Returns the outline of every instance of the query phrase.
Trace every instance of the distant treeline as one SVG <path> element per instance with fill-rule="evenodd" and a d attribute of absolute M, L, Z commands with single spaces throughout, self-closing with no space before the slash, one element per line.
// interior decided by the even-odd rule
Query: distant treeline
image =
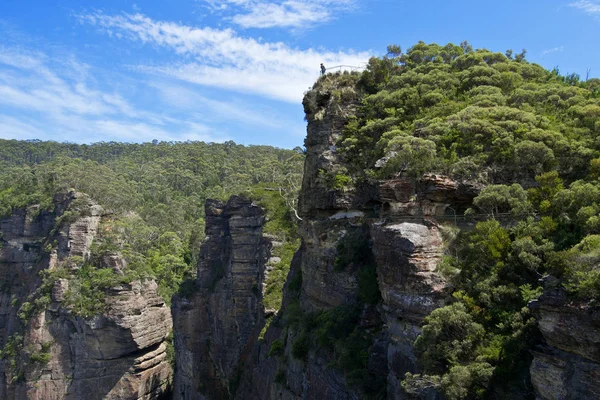
<path fill-rule="evenodd" d="M 107 142 L 84 145 L 46 141 L 0 140 L 0 218 L 9 215 L 13 210 L 39 203 L 43 209 L 51 209 L 53 194 L 72 189 L 85 193 L 111 213 L 111 218 L 104 222 L 116 227 L 102 232 L 110 232 L 96 251 L 119 251 L 127 257 L 130 266 L 158 278 L 162 293 L 167 300 L 177 290 L 181 281 L 194 272 L 200 243 L 204 235 L 204 203 L 207 198 L 226 199 L 233 194 L 241 194 L 267 202 L 274 220 L 270 225 L 275 233 L 288 240 L 296 240 L 293 210 L 301 180 L 304 157 L 302 149 L 288 150 L 264 146 L 242 146 L 230 141 L 221 144 L 198 142 L 157 142 L 138 144 Z M 265 194 L 264 187 L 277 189 Z"/>

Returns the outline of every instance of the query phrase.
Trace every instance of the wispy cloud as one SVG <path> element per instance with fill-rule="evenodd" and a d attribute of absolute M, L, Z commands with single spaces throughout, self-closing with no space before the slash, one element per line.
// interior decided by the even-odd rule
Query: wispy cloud
<path fill-rule="evenodd" d="M 580 0 L 569 4 L 569 6 L 580 9 L 587 13 L 592 15 L 596 15 L 600 16 L 600 2 L 596 1 L 586 0 Z"/>
<path fill-rule="evenodd" d="M 194 140 L 217 141 L 227 139 L 214 133 L 212 129 L 193 119 L 182 120 L 150 110 L 142 109 L 133 105 L 119 93 L 109 88 L 100 87 L 92 76 L 91 67 L 73 60 L 56 60 L 42 53 L 23 49 L 0 46 L 0 137 L 21 139 L 38 138 L 55 138 L 68 141 L 85 142 L 106 140 L 143 141 L 155 139 L 162 140 Z"/>
<path fill-rule="evenodd" d="M 283 121 L 276 111 L 267 107 L 252 105 L 248 103 L 233 99 L 226 101 L 217 100 L 204 96 L 193 90 L 189 89 L 177 84 L 157 83 L 148 83 L 158 90 L 163 100 L 168 103 L 179 109 L 192 112 L 196 112 L 201 109 L 206 111 L 202 114 L 202 120 L 209 122 L 223 120 L 234 120 L 246 124 L 258 127 L 280 129 L 290 125 L 291 121 Z"/>
<path fill-rule="evenodd" d="M 0 114 L 0 137 L 7 139 L 26 139 L 41 138 L 45 136 L 45 132 L 39 128 L 35 126 L 35 123 L 26 122 L 24 118 L 17 118 L 6 115 Z"/>
<path fill-rule="evenodd" d="M 233 29 L 216 29 L 209 27 L 193 27 L 166 21 L 157 21 L 140 14 L 107 15 L 102 13 L 80 15 L 81 22 L 94 25 L 106 32 L 120 33 L 126 38 L 170 50 L 181 60 L 159 65 L 139 65 L 134 67 L 139 71 L 173 77 L 188 82 L 260 95 L 297 104 L 301 100 L 303 93 L 312 83 L 318 75 L 318 66 L 322 61 L 327 65 L 358 65 L 370 58 L 368 53 L 319 51 L 314 49 L 297 49 L 280 42 L 266 42 L 252 38 L 239 36 Z M 247 0 L 229 0 L 242 4 Z"/>
<path fill-rule="evenodd" d="M 559 46 L 561 47 L 556 47 L 544 50 L 541 54 L 542 57 L 549 54 L 553 53 L 560 52 L 564 51 L 564 46 Z"/>
<path fill-rule="evenodd" d="M 204 0 L 212 10 L 228 14 L 232 22 L 244 28 L 272 28 L 276 27 L 287 28 L 304 28 L 319 23 L 323 23 L 333 19 L 335 14 L 351 8 L 355 5 L 355 0 L 238 0 Z"/>

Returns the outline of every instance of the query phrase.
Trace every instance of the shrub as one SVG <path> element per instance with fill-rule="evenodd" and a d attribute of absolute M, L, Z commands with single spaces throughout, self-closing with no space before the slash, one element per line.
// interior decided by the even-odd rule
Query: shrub
<path fill-rule="evenodd" d="M 179 288 L 177 294 L 182 297 L 185 298 L 189 299 L 197 290 L 196 281 L 196 279 L 192 278 L 191 278 L 184 280 L 179 286 Z"/>
<path fill-rule="evenodd" d="M 334 349 L 336 343 L 343 339 L 348 337 L 354 330 L 359 319 L 361 310 L 361 306 L 357 305 L 335 307 L 336 308 L 316 314 L 314 318 L 314 334 L 319 345 L 327 348 Z"/>
<path fill-rule="evenodd" d="M 19 310 L 18 315 L 22 322 L 27 323 L 32 316 L 35 310 L 35 307 L 33 303 L 28 302 L 24 302 L 21 306 Z"/>
<path fill-rule="evenodd" d="M 305 330 L 303 330 L 295 341 L 292 346 L 292 350 L 291 354 L 295 359 L 306 361 L 310 348 L 310 340 L 309 336 Z"/>
<path fill-rule="evenodd" d="M 43 365 L 47 365 L 50 360 L 51 356 L 50 352 L 44 353 L 46 352 L 40 352 L 38 353 L 34 353 L 30 354 L 29 358 L 30 362 L 37 364 Z"/>
<path fill-rule="evenodd" d="M 372 252 L 370 248 L 369 237 L 366 228 L 361 227 L 350 229 L 337 244 L 337 254 L 333 264 L 336 270 L 342 270 L 352 265 L 361 265 L 370 264 L 372 261 Z"/>
<path fill-rule="evenodd" d="M 274 381 L 279 384 L 285 384 L 286 382 L 286 377 L 285 373 L 282 369 L 278 369 L 275 375 Z"/>
<path fill-rule="evenodd" d="M 372 264 L 360 269 L 358 273 L 359 299 L 363 302 L 367 304 L 377 304 L 381 299 L 381 294 L 380 290 L 377 276 L 376 267 Z"/>
<path fill-rule="evenodd" d="M 415 349 L 420 355 L 420 361 L 426 373 L 445 371 L 451 365 L 467 362 L 473 358 L 476 348 L 483 340 L 485 331 L 482 325 L 473 321 L 473 317 L 468 312 L 462 303 L 456 303 L 434 310 L 425 320 L 425 324 L 422 329 L 422 333 L 415 342 Z"/>
<path fill-rule="evenodd" d="M 283 354 L 284 346 L 282 342 L 278 339 L 274 340 L 270 347 L 268 355 L 269 357 L 282 355 Z"/>

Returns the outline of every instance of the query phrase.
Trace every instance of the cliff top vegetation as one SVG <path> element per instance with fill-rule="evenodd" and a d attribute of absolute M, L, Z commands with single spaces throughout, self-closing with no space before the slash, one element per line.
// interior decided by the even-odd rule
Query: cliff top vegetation
<path fill-rule="evenodd" d="M 524 51 L 516 55 L 510 50 L 503 54 L 481 49 L 475 50 L 466 42 L 458 46 L 451 44 L 443 46 L 420 42 L 403 54 L 399 46 L 389 46 L 387 56 L 380 58 L 371 58 L 365 72 L 339 75 L 330 74 L 320 78 L 304 102 L 307 118 L 320 118 L 324 104 L 331 98 L 340 103 L 356 102 L 356 113 L 350 117 L 344 133 L 338 140 L 337 149 L 343 156 L 347 173 L 355 179 L 368 178 L 385 178 L 395 175 L 418 176 L 424 172 L 440 172 L 455 178 L 473 180 L 488 184 L 494 183 L 525 182 L 533 184 L 535 175 L 556 170 L 562 178 L 572 182 L 590 173 L 591 160 L 597 157 L 600 122 L 600 79 L 581 80 L 577 74 L 562 76 L 557 69 L 549 71 L 538 65 L 527 62 Z"/>

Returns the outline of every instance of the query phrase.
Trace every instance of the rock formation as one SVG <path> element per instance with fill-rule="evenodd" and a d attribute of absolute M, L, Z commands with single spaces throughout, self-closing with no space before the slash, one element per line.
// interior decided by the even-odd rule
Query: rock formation
<path fill-rule="evenodd" d="M 99 223 L 103 215 L 103 209 L 83 194 L 72 192 L 55 198 L 53 212 L 41 211 L 36 207 L 16 211 L 9 217 L 0 221 L 1 242 L 0 257 L 0 348 L 4 348 L 0 362 L 0 398 L 9 400 L 32 399 L 56 400 L 61 399 L 156 399 L 167 392 L 172 372 L 166 357 L 166 337 L 172 327 L 170 313 L 164 302 L 157 294 L 157 284 L 152 281 L 136 281 L 112 288 L 106 295 L 106 313 L 89 318 L 83 318 L 76 315 L 63 303 L 69 290 L 69 277 L 56 279 L 50 288 L 42 278 L 42 273 L 60 268 L 78 268 L 76 261 L 90 258 L 91 244 L 98 236 Z M 115 254 L 113 266 L 124 266 L 124 260 Z"/>
<path fill-rule="evenodd" d="M 473 224 L 460 218 L 478 194 L 480 188 L 435 174 L 358 182 L 342 187 L 331 182 L 344 173 L 344 162 L 335 147 L 349 117 L 357 111 L 356 97 L 332 95 L 347 88 L 317 86 L 305 95 L 304 103 L 308 124 L 305 169 L 298 210 L 301 246 L 294 256 L 284 290 L 282 307 L 265 329 L 265 311 L 262 304 L 263 285 L 272 243 L 263 233 L 265 211 L 248 200 L 235 195 L 226 202 L 206 200 L 206 238 L 201 247 L 196 279 L 172 299 L 175 361 L 173 399 L 180 400 L 362 399 L 367 398 L 410 399 L 401 384 L 406 372 L 420 372 L 413 346 L 426 316 L 448 302 L 452 288 L 436 270 L 445 252 L 444 225 L 468 227 Z M 0 223 L 0 343 L 3 349 L 0 365 L 0 399 L 155 399 L 168 392 L 171 370 L 166 358 L 166 338 L 172 319 L 152 280 L 114 286 L 107 294 L 105 313 L 87 319 L 77 316 L 65 305 L 72 282 L 61 276 L 48 287 L 39 272 L 59 268 L 78 269 L 77 260 L 88 260 L 103 214 L 103 209 L 78 193 L 55 200 L 55 211 L 19 210 Z M 564 288 L 548 287 L 544 295 L 530 305 L 545 342 L 534 349 L 530 376 L 537 400 L 600 398 L 600 316 L 596 308 L 568 300 Z M 103 255 L 101 265 L 119 272 L 127 265 L 118 253 Z M 422 398 L 438 400 L 441 396 L 434 388 L 422 390 Z"/>
<path fill-rule="evenodd" d="M 175 346 L 177 361 L 174 388 L 174 399 L 229 399 L 235 391 L 245 359 L 258 340 L 258 335 L 263 326 L 262 287 L 265 264 L 269 257 L 270 242 L 261 235 L 265 219 L 263 210 L 246 199 L 234 196 L 226 203 L 208 200 L 206 204 L 206 239 L 201 248 L 195 292 L 188 298 L 175 296 L 172 307 L 174 320 Z"/>
<path fill-rule="evenodd" d="M 530 368 L 531 380 L 539 400 L 580 399 L 594 399 L 600 397 L 600 314 L 597 308 L 582 304 L 572 303 L 567 300 L 566 291 L 560 288 L 550 288 L 538 300 L 529 304 L 538 322 L 538 326 L 545 340 L 544 344 L 537 347 L 532 353 L 534 357 Z"/>
<path fill-rule="evenodd" d="M 436 270 L 445 249 L 441 233 L 444 223 L 466 228 L 473 224 L 459 217 L 471 204 L 481 188 L 428 173 L 418 179 L 401 177 L 373 183 L 359 183 L 353 187 L 343 189 L 332 187 L 330 178 L 343 171 L 343 161 L 334 146 L 342 133 L 348 117 L 354 114 L 357 106 L 352 100 L 341 101 L 331 94 L 344 88 L 335 87 L 325 90 L 317 85 L 305 95 L 304 105 L 308 123 L 305 170 L 299 205 L 302 246 L 295 256 L 285 289 L 282 311 L 252 354 L 236 399 L 359 399 L 368 394 L 332 359 L 332 353 L 316 346 L 302 359 L 293 356 L 295 344 L 301 341 L 308 328 L 287 323 L 291 313 L 317 313 L 347 306 L 361 298 L 360 267 L 335 268 L 344 246 L 340 246 L 358 230 L 366 232 L 360 240 L 369 243 L 375 265 L 377 284 L 382 299 L 376 306 L 364 305 L 356 326 L 365 327 L 361 332 L 372 335 L 367 365 L 371 378 L 385 376 L 385 395 L 390 399 L 409 399 L 400 384 L 406 372 L 418 372 L 413 346 L 425 316 L 448 301 L 449 287 Z M 544 400 L 600 398 L 600 321 L 597 307 L 569 302 L 564 289 L 549 289 L 532 307 L 545 343 L 534 350 L 530 373 L 536 399 Z M 433 399 L 440 395 L 432 390 L 421 395 Z"/>

